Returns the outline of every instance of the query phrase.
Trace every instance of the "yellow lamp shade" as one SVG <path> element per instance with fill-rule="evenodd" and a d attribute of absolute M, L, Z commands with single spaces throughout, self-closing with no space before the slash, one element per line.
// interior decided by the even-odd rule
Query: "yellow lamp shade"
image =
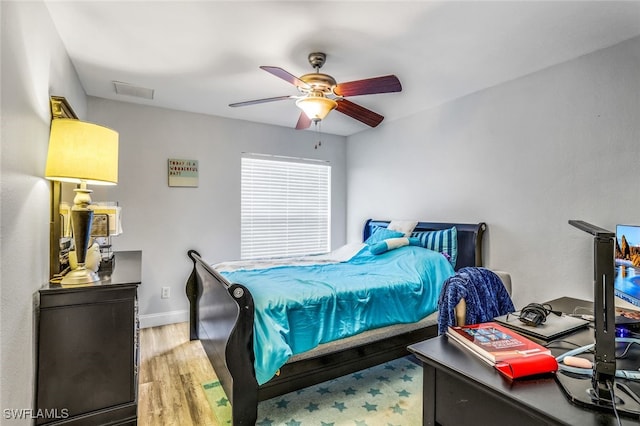
<path fill-rule="evenodd" d="M 329 113 L 331 111 L 337 107 L 336 101 L 325 97 L 315 96 L 311 96 L 297 100 L 296 104 L 305 114 L 310 119 L 316 121 L 323 120 Z"/>
<path fill-rule="evenodd" d="M 112 129 L 74 119 L 60 119 L 52 120 L 45 176 L 48 179 L 76 183 L 84 182 L 96 185 L 115 185 L 118 181 L 118 133 Z"/>

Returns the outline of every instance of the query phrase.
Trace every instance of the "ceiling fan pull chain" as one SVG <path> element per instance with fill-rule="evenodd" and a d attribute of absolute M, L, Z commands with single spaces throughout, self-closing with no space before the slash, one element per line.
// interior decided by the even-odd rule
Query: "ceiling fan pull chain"
<path fill-rule="evenodd" d="M 317 148 L 321 146 L 321 125 L 322 121 L 320 120 L 315 120 L 314 123 L 316 134 L 317 132 L 318 141 L 315 145 L 314 149 L 319 149 Z"/>

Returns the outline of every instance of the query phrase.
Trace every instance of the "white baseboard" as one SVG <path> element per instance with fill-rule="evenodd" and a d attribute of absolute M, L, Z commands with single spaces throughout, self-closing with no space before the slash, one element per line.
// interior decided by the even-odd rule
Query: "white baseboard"
<path fill-rule="evenodd" d="M 144 315 L 139 315 L 140 324 L 140 328 L 145 328 L 164 325 L 190 321 L 189 320 L 189 310 L 178 310 L 176 311 L 172 311 L 160 313 Z"/>

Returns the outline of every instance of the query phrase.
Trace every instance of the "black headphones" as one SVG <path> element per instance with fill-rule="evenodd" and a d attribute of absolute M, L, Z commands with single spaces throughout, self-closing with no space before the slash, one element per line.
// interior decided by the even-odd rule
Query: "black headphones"
<path fill-rule="evenodd" d="M 544 304 L 534 303 L 530 303 L 521 310 L 519 318 L 521 322 L 529 326 L 535 327 L 545 322 L 548 315 L 552 313 L 560 317 L 562 313 L 558 311 L 554 311 L 551 305 L 546 303 Z"/>

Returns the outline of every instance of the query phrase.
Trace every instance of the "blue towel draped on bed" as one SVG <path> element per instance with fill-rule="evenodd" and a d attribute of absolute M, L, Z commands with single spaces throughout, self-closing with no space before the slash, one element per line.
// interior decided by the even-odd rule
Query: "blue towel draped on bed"
<path fill-rule="evenodd" d="M 222 273 L 231 282 L 242 283 L 250 289 L 255 303 L 254 345 L 256 377 L 259 384 L 269 381 L 290 356 L 309 350 L 321 344 L 357 334 L 367 330 L 394 324 L 416 322 L 435 311 L 442 283 L 455 272 L 452 267 L 442 254 L 420 247 L 406 246 L 374 256 L 366 247 L 348 261 L 343 262 L 304 266 L 279 266 L 265 269 L 243 270 Z"/>
<path fill-rule="evenodd" d="M 512 301 L 501 279 L 493 272 L 488 269 L 479 267 L 466 267 L 460 269 L 456 274 L 445 281 L 439 296 L 438 307 L 439 311 L 438 322 L 439 334 L 444 334 L 448 326 L 456 325 L 454 308 L 464 297 L 466 304 L 466 324 L 473 324 L 490 321 L 497 316 L 503 315 L 515 311 Z"/>

